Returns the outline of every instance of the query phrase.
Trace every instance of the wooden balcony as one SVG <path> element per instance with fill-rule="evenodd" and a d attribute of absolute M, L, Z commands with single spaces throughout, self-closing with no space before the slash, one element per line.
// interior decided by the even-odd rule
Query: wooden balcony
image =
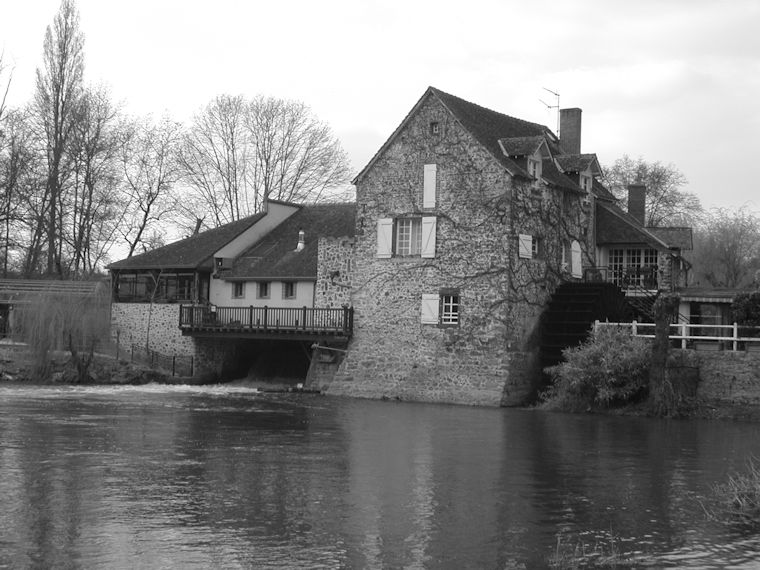
<path fill-rule="evenodd" d="M 330 338 L 341 338 L 346 339 L 352 336 L 353 328 L 353 307 L 331 308 L 315 308 L 240 307 L 232 307 L 188 305 L 180 305 L 179 327 L 183 335 L 192 336 L 272 339 L 277 338 L 296 340 L 320 340 Z"/>
<path fill-rule="evenodd" d="M 626 295 L 633 296 L 640 295 L 647 291 L 656 292 L 658 288 L 657 266 L 627 267 L 616 267 L 614 268 L 599 266 L 584 269 L 584 281 L 589 282 L 610 282 L 615 284 L 623 290 Z"/>

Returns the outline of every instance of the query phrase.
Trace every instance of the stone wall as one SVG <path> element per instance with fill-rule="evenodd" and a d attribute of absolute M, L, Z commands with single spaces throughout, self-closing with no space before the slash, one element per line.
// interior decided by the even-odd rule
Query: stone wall
<path fill-rule="evenodd" d="M 353 238 L 343 237 L 339 238 L 320 238 L 318 244 L 317 280 L 315 284 L 314 307 L 319 308 L 337 308 L 351 304 L 351 290 L 354 278 L 353 274 L 355 265 L 354 254 L 355 242 Z"/>
<path fill-rule="evenodd" d="M 760 353 L 748 352 L 717 351 L 713 352 L 697 352 L 695 352 L 699 368 L 699 377 L 698 396 L 703 399 L 718 403 L 741 404 L 760 404 Z"/>
<path fill-rule="evenodd" d="M 357 209 L 356 266 L 353 279 L 354 333 L 349 352 L 327 390 L 328 394 L 484 405 L 514 405 L 522 403 L 534 388 L 538 318 L 560 275 L 561 243 L 575 236 L 563 234 L 570 225 L 579 233 L 584 222 L 579 198 L 568 201 L 549 189 L 526 181 L 515 183 L 496 160 L 462 128 L 433 97 L 425 102 L 357 185 Z M 377 257 L 377 219 L 418 216 L 436 216 L 436 257 Z M 442 290 L 455 290 L 460 297 L 459 326 L 434 325 L 421 323 L 422 294 L 438 295 Z M 423 208 L 423 165 L 437 164 L 437 194 L 435 208 Z M 541 237 L 539 259 L 518 258 L 518 235 L 522 232 Z M 566 208 L 562 224 L 557 218 L 566 206 L 580 216 L 573 222 Z M 430 136 L 430 122 L 438 122 L 440 135 Z"/>
<path fill-rule="evenodd" d="M 149 348 L 166 355 L 181 355 L 190 356 L 195 354 L 193 338 L 182 336 L 179 326 L 179 314 L 180 304 L 155 304 L 151 305 L 147 303 L 111 303 L 111 335 L 114 342 L 118 342 L 127 349 L 132 343 L 144 347 L 148 336 L 148 323 L 150 319 L 150 337 Z"/>

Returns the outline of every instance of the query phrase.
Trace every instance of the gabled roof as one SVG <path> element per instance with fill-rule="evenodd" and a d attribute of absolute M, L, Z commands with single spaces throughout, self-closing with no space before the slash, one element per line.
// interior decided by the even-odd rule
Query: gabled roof
<path fill-rule="evenodd" d="M 430 86 L 401 123 L 376 153 L 370 161 L 353 180 L 354 185 L 365 175 L 429 97 L 436 97 L 467 132 L 513 175 L 531 179 L 526 170 L 519 166 L 504 153 L 499 143 L 499 139 L 521 137 L 544 137 L 549 145 L 558 147 L 559 142 L 555 135 L 545 126 L 515 118 L 472 103 Z"/>
<path fill-rule="evenodd" d="M 498 139 L 498 143 L 504 154 L 508 156 L 532 156 L 541 146 L 546 144 L 545 136 L 529 136 L 527 137 L 514 137 Z"/>
<path fill-rule="evenodd" d="M 595 196 L 600 199 L 610 202 L 617 203 L 617 199 L 603 184 L 596 179 L 593 179 L 592 186 L 592 191 Z"/>
<path fill-rule="evenodd" d="M 601 168 L 599 165 L 598 160 L 595 154 L 568 154 L 566 155 L 560 155 L 556 157 L 559 166 L 563 172 L 583 172 L 590 169 L 593 174 L 597 174 L 601 172 Z"/>
<path fill-rule="evenodd" d="M 546 159 L 542 161 L 542 169 L 541 176 L 547 184 L 551 185 L 580 194 L 585 194 L 586 192 L 576 183 L 569 177 L 558 170 L 553 159 Z"/>
<path fill-rule="evenodd" d="M 227 280 L 239 280 L 255 278 L 280 279 L 279 278 L 316 280 L 317 270 L 318 239 L 324 237 L 353 237 L 355 230 L 356 203 L 342 203 L 338 204 L 324 204 L 305 206 L 284 221 L 256 244 L 240 255 L 233 263 L 232 269 L 221 272 L 221 278 Z M 295 251 L 301 229 L 305 236 L 305 247 L 300 251 Z"/>
<path fill-rule="evenodd" d="M 87 296 L 103 290 L 108 291 L 107 281 L 102 280 L 90 281 L 70 281 L 41 279 L 35 280 L 11 279 L 0 279 L 0 300 L 8 301 L 26 298 L 41 294 L 60 295 Z"/>
<path fill-rule="evenodd" d="M 218 250 L 249 228 L 266 215 L 262 212 L 219 227 L 198 234 L 150 251 L 109 264 L 108 268 L 121 270 L 130 269 L 140 270 L 151 269 L 196 269 L 202 267 L 212 268 L 213 262 L 212 256 Z"/>
<path fill-rule="evenodd" d="M 656 236 L 671 247 L 678 248 L 682 250 L 691 250 L 693 247 L 692 232 L 692 228 L 688 227 L 647 227 L 646 230 Z"/>
<path fill-rule="evenodd" d="M 659 250 L 670 250 L 670 246 L 645 228 L 634 218 L 615 205 L 603 202 L 596 201 L 596 242 L 601 245 L 630 244 L 644 244 Z"/>

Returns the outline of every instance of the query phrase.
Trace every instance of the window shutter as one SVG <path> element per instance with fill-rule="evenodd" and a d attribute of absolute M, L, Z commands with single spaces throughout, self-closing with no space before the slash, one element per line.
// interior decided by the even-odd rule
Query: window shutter
<path fill-rule="evenodd" d="M 571 244 L 571 273 L 573 277 L 578 278 L 582 277 L 582 264 L 581 247 L 578 241 L 573 240 Z"/>
<path fill-rule="evenodd" d="M 393 218 L 380 218 L 377 222 L 377 258 L 388 258 L 392 257 Z"/>
<path fill-rule="evenodd" d="M 438 324 L 439 312 L 439 294 L 422 294 L 421 319 L 422 324 Z"/>
<path fill-rule="evenodd" d="M 422 239 L 421 258 L 435 258 L 436 242 L 436 222 L 437 218 L 433 216 L 422 218 Z"/>
<path fill-rule="evenodd" d="M 518 237 L 518 249 L 519 257 L 528 259 L 532 258 L 532 243 L 533 239 L 531 235 L 519 234 Z"/>
<path fill-rule="evenodd" d="M 436 186 L 437 164 L 424 164 L 424 171 L 423 194 L 423 208 L 435 208 L 436 204 Z"/>

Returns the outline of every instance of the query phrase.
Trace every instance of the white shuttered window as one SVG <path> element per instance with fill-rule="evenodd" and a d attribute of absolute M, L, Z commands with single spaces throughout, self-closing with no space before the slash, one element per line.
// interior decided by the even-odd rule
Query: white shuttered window
<path fill-rule="evenodd" d="M 434 216 L 422 218 L 422 240 L 421 257 L 426 258 L 435 258 L 436 242 L 436 217 Z"/>
<path fill-rule="evenodd" d="M 435 208 L 436 204 L 437 174 L 437 164 L 424 164 L 423 197 L 423 208 Z"/>
<path fill-rule="evenodd" d="M 393 218 L 382 218 L 377 220 L 377 258 L 390 258 L 392 255 L 393 231 Z"/>
<path fill-rule="evenodd" d="M 533 238 L 531 235 L 521 234 L 518 237 L 518 252 L 520 258 L 531 259 L 533 256 Z"/>
<path fill-rule="evenodd" d="M 439 294 L 422 294 L 421 315 L 421 320 L 422 324 L 433 324 L 437 325 L 439 321 Z"/>

